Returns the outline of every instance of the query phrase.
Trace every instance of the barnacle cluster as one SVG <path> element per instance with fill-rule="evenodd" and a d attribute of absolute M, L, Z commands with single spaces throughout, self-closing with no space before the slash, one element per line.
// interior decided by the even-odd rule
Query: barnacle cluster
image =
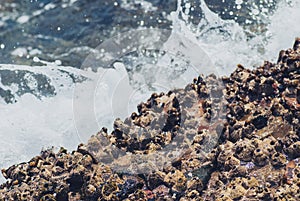
<path fill-rule="evenodd" d="M 293 48 L 280 52 L 278 62 L 274 64 L 267 62 L 257 69 L 249 70 L 240 65 L 229 77 L 218 78 L 212 75 L 206 77 L 200 76 L 184 88 L 171 91 L 165 94 L 154 94 L 144 103 L 138 104 L 138 112 L 123 120 L 115 119 L 114 130 L 110 133 L 104 128 L 91 138 L 87 144 L 80 144 L 76 150 L 70 153 L 62 147 L 59 151 L 46 150 L 26 163 L 15 165 L 1 171 L 7 181 L 0 186 L 0 200 L 115 200 L 143 200 L 147 201 L 160 200 L 198 201 L 205 200 L 219 201 L 242 200 L 300 200 L 300 56 L 300 38 L 296 40 Z M 141 159 L 140 164 L 133 163 Z M 178 155 L 177 150 L 184 151 Z"/>
<path fill-rule="evenodd" d="M 300 39 L 296 39 L 293 49 L 289 49 L 285 51 L 281 51 L 279 57 L 277 64 L 265 62 L 263 66 L 253 70 L 249 70 L 240 65 L 229 77 L 223 79 L 226 87 L 226 99 L 228 103 L 227 123 L 223 138 L 223 142 L 216 147 L 216 170 L 211 176 L 204 194 L 207 200 L 300 200 L 300 188 L 299 188 L 300 174 L 297 174 L 300 165 L 299 160 L 300 153 L 299 146 L 300 129 L 299 125 L 300 117 L 300 103 L 299 99 L 300 89 Z"/>

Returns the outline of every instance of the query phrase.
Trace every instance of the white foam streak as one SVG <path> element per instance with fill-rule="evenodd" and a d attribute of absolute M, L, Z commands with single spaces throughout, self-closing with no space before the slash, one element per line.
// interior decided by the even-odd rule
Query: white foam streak
<path fill-rule="evenodd" d="M 300 14 L 299 9 L 300 11 L 300 2 L 295 0 L 288 3 L 287 1 L 282 1 L 278 6 L 277 12 L 271 17 L 271 22 L 268 28 L 268 33 L 269 41 L 266 47 L 267 51 L 266 58 L 271 58 L 275 61 L 276 57 L 278 56 L 277 53 L 281 50 L 290 48 L 293 43 L 294 43 L 295 37 L 300 37 L 300 28 L 299 24 Z"/>
<path fill-rule="evenodd" d="M 6 168 L 12 164 L 27 161 L 33 156 L 38 154 L 43 148 L 47 148 L 53 146 L 58 147 L 62 146 L 73 151 L 82 140 L 78 134 L 74 119 L 73 104 L 73 93 L 76 85 L 80 85 L 84 88 L 97 76 L 95 73 L 84 71 L 71 67 L 51 66 L 38 67 L 11 65 L 7 65 L 1 64 L 1 69 L 7 69 L 13 71 L 28 71 L 37 74 L 42 74 L 51 79 L 51 84 L 55 87 L 57 95 L 50 97 L 42 97 L 41 100 L 30 94 L 26 94 L 21 97 L 17 98 L 17 103 L 12 104 L 0 103 L 0 126 L 1 130 L 0 135 L 1 140 L 0 143 L 0 168 Z M 74 84 L 70 74 L 87 78 L 86 82 Z M 85 126 L 90 122 L 84 122 Z"/>

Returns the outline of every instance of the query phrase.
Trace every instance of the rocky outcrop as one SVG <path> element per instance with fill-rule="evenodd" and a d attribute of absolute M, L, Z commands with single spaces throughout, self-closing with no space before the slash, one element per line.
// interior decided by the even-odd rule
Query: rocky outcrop
<path fill-rule="evenodd" d="M 62 147 L 59 151 L 47 150 L 27 162 L 16 165 L 1 171 L 7 180 L 0 188 L 0 200 L 167 200 L 228 200 L 300 200 L 300 194 L 300 72 L 300 39 L 296 39 L 294 47 L 285 51 L 281 51 L 276 65 L 266 61 L 263 66 L 253 70 L 247 69 L 240 65 L 229 77 L 218 78 L 212 75 L 207 77 L 200 76 L 185 88 L 172 91 L 165 94 L 154 94 L 144 103 L 138 105 L 138 111 L 123 121 L 117 119 L 114 124 L 114 131 L 109 134 L 105 128 L 90 139 L 88 143 L 79 145 L 77 150 L 70 153 Z M 139 163 L 132 163 L 134 157 L 143 158 Z M 161 159 L 159 163 L 153 163 L 157 157 Z M 179 150 L 179 155 L 173 150 Z"/>

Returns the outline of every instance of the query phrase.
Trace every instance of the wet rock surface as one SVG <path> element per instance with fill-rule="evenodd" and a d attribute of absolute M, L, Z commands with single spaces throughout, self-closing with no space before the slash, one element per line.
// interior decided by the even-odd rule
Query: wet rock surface
<path fill-rule="evenodd" d="M 213 76 L 204 77 L 200 76 L 183 89 L 175 90 L 165 94 L 154 94 L 145 102 L 138 105 L 138 111 L 123 121 L 117 119 L 114 124 L 114 131 L 109 134 L 105 128 L 90 139 L 88 143 L 79 145 L 77 150 L 70 153 L 62 148 L 58 151 L 46 150 L 26 163 L 15 165 L 1 172 L 8 181 L 0 186 L 0 200 L 164 200 L 276 200 L 300 200 L 300 194 L 300 105 L 299 101 L 300 77 L 300 39 L 297 39 L 293 48 L 280 52 L 277 64 L 265 62 L 263 66 L 253 70 L 249 70 L 240 65 L 229 77 L 217 78 Z M 121 167 L 138 168 L 128 166 L 129 155 L 146 156 L 158 152 L 175 142 L 174 146 L 189 145 L 180 156 L 172 158 L 171 162 L 145 172 L 121 172 L 114 167 L 116 163 Z M 223 89 L 219 81 L 224 85 Z"/>

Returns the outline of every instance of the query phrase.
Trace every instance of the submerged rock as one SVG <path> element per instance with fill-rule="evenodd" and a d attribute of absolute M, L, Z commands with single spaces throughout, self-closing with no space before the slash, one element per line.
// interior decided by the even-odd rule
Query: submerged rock
<path fill-rule="evenodd" d="M 33 158 L 28 162 L 15 165 L 1 171 L 8 181 L 0 186 L 0 200 L 149 200 L 219 200 L 300 200 L 300 125 L 299 81 L 300 75 L 300 39 L 296 39 L 293 49 L 281 51 L 277 64 L 265 62 L 263 66 L 253 70 L 249 70 L 240 65 L 229 77 L 217 78 L 213 75 L 206 77 L 200 76 L 183 89 L 174 90 L 164 94 L 154 94 L 145 102 L 138 105 L 138 111 L 123 121 L 119 119 L 115 120 L 113 132 L 109 134 L 105 128 L 91 138 L 86 145 L 80 144 L 77 150 L 70 153 L 62 148 L 57 152 L 50 150 L 43 151 L 40 155 Z"/>

